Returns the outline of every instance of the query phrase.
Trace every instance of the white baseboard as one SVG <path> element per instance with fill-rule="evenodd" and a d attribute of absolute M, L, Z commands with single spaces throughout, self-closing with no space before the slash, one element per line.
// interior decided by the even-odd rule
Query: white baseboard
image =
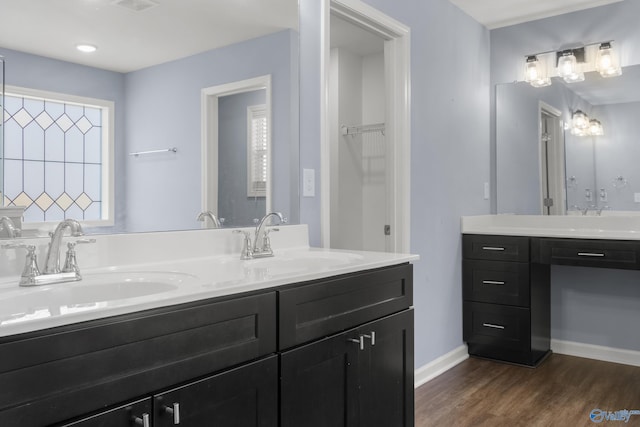
<path fill-rule="evenodd" d="M 465 360 L 469 357 L 468 350 L 466 345 L 461 345 L 461 346 L 419 368 L 415 370 L 414 377 L 414 387 L 416 388 L 422 385 L 457 365 Z"/>
<path fill-rule="evenodd" d="M 551 348 L 553 352 L 561 354 L 586 358 L 610 362 L 636 366 L 640 366 L 640 351 L 615 348 L 589 344 L 552 339 L 551 342 Z"/>

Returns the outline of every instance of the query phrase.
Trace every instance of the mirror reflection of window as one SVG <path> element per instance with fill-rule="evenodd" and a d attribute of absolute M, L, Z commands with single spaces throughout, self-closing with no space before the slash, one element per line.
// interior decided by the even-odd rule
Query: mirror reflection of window
<path fill-rule="evenodd" d="M 31 223 L 57 222 L 67 218 L 73 218 L 98 224 L 109 222 L 108 207 L 110 196 L 109 179 L 105 179 L 109 171 L 108 151 L 110 138 L 109 117 L 113 115 L 113 102 L 87 99 L 26 89 L 13 88 L 5 94 L 4 111 L 5 134 L 3 180 L 4 184 L 3 203 L 5 207 L 18 206 L 24 207 L 24 222 Z"/>
<path fill-rule="evenodd" d="M 248 136 L 247 141 L 247 169 L 248 173 L 247 180 L 248 184 L 247 197 L 266 197 L 267 172 L 268 164 L 268 134 L 266 110 L 265 104 L 247 107 Z"/>

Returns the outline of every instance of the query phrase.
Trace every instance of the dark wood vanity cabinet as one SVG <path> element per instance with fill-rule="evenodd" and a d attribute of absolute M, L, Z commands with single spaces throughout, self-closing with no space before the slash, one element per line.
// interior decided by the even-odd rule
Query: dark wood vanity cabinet
<path fill-rule="evenodd" d="M 462 238 L 463 248 L 462 274 L 463 290 L 463 336 L 472 355 L 533 366 L 539 363 L 550 350 L 550 265 L 556 265 L 640 270 L 640 241 L 595 239 L 464 234 Z"/>
<path fill-rule="evenodd" d="M 283 351 L 281 358 L 281 427 L 362 426 L 413 427 L 413 342 L 412 273 L 410 264 L 379 271 L 293 289 L 281 292 L 280 301 L 281 325 L 280 330 L 281 346 L 294 346 L 293 349 Z M 311 343 L 295 346 L 311 340 Z"/>
<path fill-rule="evenodd" d="M 530 237 L 517 236 L 463 235 L 463 338 L 467 343 L 471 355 L 495 359 L 532 366 L 538 364 L 550 350 L 550 310 L 549 265 L 530 263 Z"/>
<path fill-rule="evenodd" d="M 5 427 L 41 427 L 45 426 L 88 427 L 145 427 L 182 426 L 269 427 L 281 425 L 341 425 L 317 422 L 311 412 L 301 413 L 300 407 L 315 408 L 322 402 L 337 402 L 333 416 L 348 407 L 350 416 L 366 425 L 404 426 L 413 426 L 413 347 L 412 266 L 404 264 L 276 288 L 268 291 L 211 299 L 70 325 L 0 339 L 0 426 Z M 348 381 L 349 394 L 341 393 L 335 386 L 343 373 L 357 382 Z M 353 364 L 335 371 L 330 367 L 347 357 Z M 291 423 L 288 414 L 292 409 L 300 422 Z M 309 365 L 309 373 L 301 375 L 300 366 Z M 314 366 L 314 359 L 326 357 L 326 361 Z M 328 354 L 341 353 L 334 362 Z"/>

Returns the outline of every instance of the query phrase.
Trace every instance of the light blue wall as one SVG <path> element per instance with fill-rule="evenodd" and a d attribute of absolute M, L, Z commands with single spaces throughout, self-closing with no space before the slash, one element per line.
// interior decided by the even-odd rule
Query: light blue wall
<path fill-rule="evenodd" d="M 125 229 L 126 206 L 118 200 L 124 200 L 126 189 L 125 183 L 127 172 L 125 165 L 126 157 L 124 126 L 125 120 L 125 80 L 123 74 L 75 64 L 2 48 L 0 48 L 0 55 L 5 56 L 6 66 L 6 84 L 21 87 L 114 101 L 115 107 L 115 174 L 116 178 L 115 191 L 115 227 L 101 228 L 100 231 L 119 232 Z"/>
<path fill-rule="evenodd" d="M 293 75 L 291 43 L 297 43 L 290 30 L 286 30 L 270 35 L 127 74 L 126 79 L 127 101 L 127 149 L 131 151 L 150 150 L 174 147 L 178 148 L 177 154 L 127 158 L 128 182 L 126 203 L 128 216 L 127 223 L 129 231 L 197 228 L 196 215 L 201 209 L 201 186 L 200 91 L 204 88 L 270 74 L 272 78 L 272 125 L 274 188 L 272 206 L 297 222 L 290 214 L 292 202 L 291 197 L 294 192 L 290 182 L 297 182 L 297 177 L 292 177 L 294 169 L 291 164 L 299 162 L 288 142 L 298 137 L 292 134 L 291 120 L 296 107 L 292 103 L 292 82 L 297 87 L 297 76 Z M 154 214 L 148 214 L 150 205 Z"/>
<path fill-rule="evenodd" d="M 640 293 L 638 285 L 640 272 L 553 266 L 552 275 L 552 338 L 636 350 L 640 350 L 640 329 L 632 326 L 640 324 Z M 614 39 L 621 48 L 622 66 L 640 64 L 640 26 L 637 22 L 640 11 L 640 0 L 625 0 L 625 1 L 587 10 L 503 28 L 491 31 L 491 77 L 492 85 L 516 80 L 523 65 L 524 55 L 553 49 Z M 493 178 L 496 170 L 495 122 L 495 97 L 492 96 L 492 150 L 491 154 Z M 496 202 L 494 198 L 493 207 L 495 213 Z"/>
<path fill-rule="evenodd" d="M 489 201 L 483 200 L 483 182 L 489 182 L 489 31 L 445 0 L 416 1 L 406 0 L 366 0 L 369 4 L 411 28 L 411 184 L 411 251 L 421 256 L 414 269 L 414 302 L 416 310 L 416 366 L 421 366 L 462 345 L 461 254 L 460 216 L 490 213 Z M 301 168 L 319 168 L 320 144 L 319 122 L 320 112 L 320 24 L 321 8 L 318 0 L 302 0 L 300 4 L 301 24 Z M 302 222 L 309 223 L 314 243 L 319 241 L 319 197 L 302 200 Z"/>
<path fill-rule="evenodd" d="M 247 110 L 249 106 L 264 104 L 266 100 L 266 90 L 259 90 L 250 92 L 220 97 L 218 107 L 219 126 L 218 133 L 219 137 L 218 146 L 219 158 L 225 161 L 219 162 L 218 175 L 218 216 L 225 219 L 224 226 L 245 226 L 253 223 L 253 219 L 259 219 L 266 214 L 266 197 L 247 197 Z"/>

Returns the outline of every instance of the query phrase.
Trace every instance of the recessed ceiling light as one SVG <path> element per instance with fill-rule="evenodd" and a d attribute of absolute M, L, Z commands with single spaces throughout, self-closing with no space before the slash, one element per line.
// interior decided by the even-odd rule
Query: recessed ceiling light
<path fill-rule="evenodd" d="M 93 45 L 87 44 L 78 44 L 79 45 L 76 45 L 77 50 L 78 50 L 85 53 L 91 53 L 96 51 L 97 49 L 97 47 Z"/>

